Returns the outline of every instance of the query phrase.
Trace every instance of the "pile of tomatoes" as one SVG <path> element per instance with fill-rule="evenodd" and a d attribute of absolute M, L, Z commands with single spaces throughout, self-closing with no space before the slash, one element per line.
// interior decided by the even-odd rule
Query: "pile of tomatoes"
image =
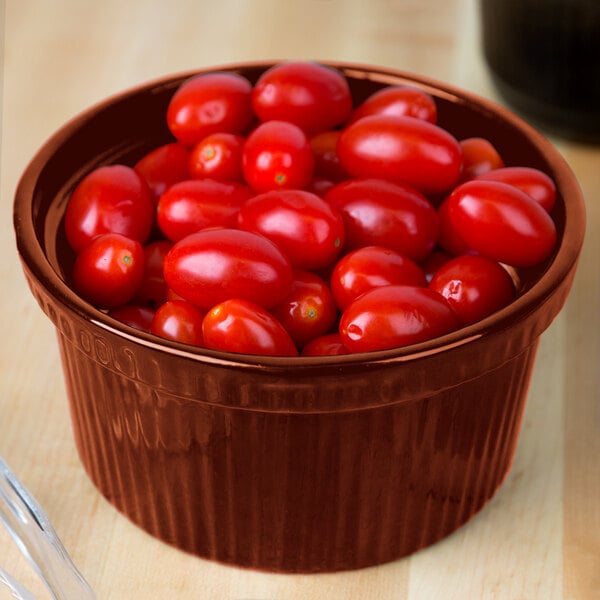
<path fill-rule="evenodd" d="M 212 72 L 195 76 L 182 83 L 171 98 L 165 118 L 174 139 L 150 151 L 134 165 L 110 164 L 89 172 L 72 191 L 64 218 L 67 238 L 76 255 L 72 277 L 73 288 L 86 300 L 133 327 L 187 344 L 240 353 L 291 356 L 329 355 L 388 349 L 427 340 L 480 320 L 510 303 L 519 291 L 515 272 L 548 259 L 556 243 L 556 229 L 550 214 L 556 196 L 555 184 L 544 172 L 526 166 L 506 166 L 497 149 L 486 138 L 457 139 L 439 124 L 435 98 L 420 88 L 396 85 L 384 87 L 355 106 L 346 77 L 335 68 L 314 62 L 290 61 L 270 66 L 254 84 L 235 72 Z"/>

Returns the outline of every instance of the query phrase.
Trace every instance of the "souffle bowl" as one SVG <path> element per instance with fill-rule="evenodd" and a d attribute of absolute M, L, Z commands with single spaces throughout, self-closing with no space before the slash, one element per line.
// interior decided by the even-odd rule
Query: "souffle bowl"
<path fill-rule="evenodd" d="M 103 101 L 68 122 L 45 143 L 23 173 L 14 199 L 14 224 L 19 255 L 32 294 L 56 328 L 76 445 L 82 462 L 93 483 L 115 508 L 151 535 L 199 557 L 253 569 L 290 573 L 327 572 L 362 568 L 395 560 L 437 542 L 467 522 L 486 505 L 502 484 L 512 465 L 539 339 L 563 307 L 571 287 L 584 235 L 585 211 L 580 189 L 568 165 L 549 141 L 508 110 L 471 93 L 426 78 L 385 68 L 341 63 L 323 63 L 338 68 L 348 80 L 356 104 L 385 85 L 412 85 L 428 91 L 437 101 L 438 123 L 459 139 L 476 136 L 488 138 L 508 165 L 530 166 L 546 172 L 556 183 L 557 197 L 551 214 L 559 236 L 553 254 L 541 265 L 521 270 L 521 292 L 511 304 L 478 322 L 435 339 L 395 349 L 339 356 L 289 357 L 246 355 L 210 350 L 163 339 L 127 326 L 80 298 L 68 283 L 75 255 L 65 239 L 64 214 L 71 190 L 94 167 L 114 163 L 133 164 L 151 149 L 173 140 L 164 118 L 170 98 L 181 83 L 193 75 L 216 70 L 242 74 L 253 83 L 272 63 L 231 64 L 169 76 L 137 87 Z"/>

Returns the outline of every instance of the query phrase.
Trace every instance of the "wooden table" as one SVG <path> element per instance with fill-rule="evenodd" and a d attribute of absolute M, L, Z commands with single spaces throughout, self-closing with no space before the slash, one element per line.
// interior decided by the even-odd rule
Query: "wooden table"
<path fill-rule="evenodd" d="M 38 147 L 67 119 L 110 94 L 161 75 L 205 66 L 250 59 L 305 58 L 352 61 L 388 66 L 427 75 L 496 98 L 480 53 L 476 0 L 405 0 L 401 2 L 350 0 L 222 0 L 213 3 L 181 0 L 162 1 L 6 0 L 0 7 L 4 9 L 3 104 L 1 171 L 1 297 L 2 339 L 0 350 L 0 452 L 45 508 L 73 557 L 101 599 L 318 600 L 553 599 L 591 600 L 600 598 L 600 255 L 600 148 L 553 140 L 578 177 L 588 203 L 588 233 L 574 288 L 564 311 L 543 336 L 514 466 L 504 486 L 483 512 L 451 537 L 406 559 L 362 571 L 314 576 L 271 575 L 228 567 L 189 556 L 154 539 L 131 524 L 100 496 L 83 471 L 74 447 L 54 330 L 27 290 L 16 253 L 11 218 L 12 196 L 20 174 Z M 43 598 L 47 595 L 1 527 L 0 563 Z"/>

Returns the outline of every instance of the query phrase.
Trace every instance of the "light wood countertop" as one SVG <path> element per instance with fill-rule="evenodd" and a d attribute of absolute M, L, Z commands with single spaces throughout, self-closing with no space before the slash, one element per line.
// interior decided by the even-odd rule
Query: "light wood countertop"
<path fill-rule="evenodd" d="M 185 0 L 160 1 L 0 0 L 0 16 L 4 21 L 1 171 L 1 298 L 2 340 L 0 347 L 0 453 L 42 504 L 75 561 L 102 600 L 168 598 L 214 600 L 595 600 L 600 596 L 600 148 L 552 139 L 580 181 L 588 207 L 588 232 L 574 286 L 566 307 L 542 338 L 513 470 L 495 498 L 476 518 L 447 539 L 408 558 L 374 568 L 328 575 L 274 575 L 233 568 L 191 557 L 147 535 L 124 518 L 96 491 L 80 464 L 73 440 L 54 329 L 27 289 L 16 252 L 12 223 L 12 199 L 18 178 L 37 148 L 66 120 L 110 94 L 166 74 L 242 60 L 292 58 L 351 61 L 396 68 L 429 76 L 498 100 L 480 53 L 476 0 L 406 0 L 401 2 L 350 0 L 224 0 L 214 3 Z M 6 534 L 0 527 L 0 564 L 43 598 L 49 597 Z"/>

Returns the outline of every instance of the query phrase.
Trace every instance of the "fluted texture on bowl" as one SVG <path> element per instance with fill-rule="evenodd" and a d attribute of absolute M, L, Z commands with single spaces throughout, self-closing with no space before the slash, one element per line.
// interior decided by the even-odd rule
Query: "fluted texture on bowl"
<path fill-rule="evenodd" d="M 510 360 L 472 380 L 430 396 L 403 402 L 401 384 L 393 370 L 377 385 L 389 394 L 388 405 L 340 412 L 289 413 L 223 407 L 204 400 L 201 391 L 196 399 L 184 398 L 144 382 L 145 374 L 120 372 L 97 359 L 112 344 L 95 335 L 86 353 L 86 331 L 80 330 L 75 340 L 61 332 L 59 338 L 77 445 L 85 468 L 102 493 L 121 511 L 154 536 L 205 558 L 268 570 L 303 572 L 357 568 L 396 559 L 439 540 L 463 524 L 487 503 L 506 476 L 512 462 L 536 347 L 535 343 Z M 272 379 L 262 382 L 284 405 L 294 383 Z M 197 374 L 207 391 L 221 384 L 199 365 Z M 316 392 L 325 395 L 331 392 L 325 385 Z"/>

